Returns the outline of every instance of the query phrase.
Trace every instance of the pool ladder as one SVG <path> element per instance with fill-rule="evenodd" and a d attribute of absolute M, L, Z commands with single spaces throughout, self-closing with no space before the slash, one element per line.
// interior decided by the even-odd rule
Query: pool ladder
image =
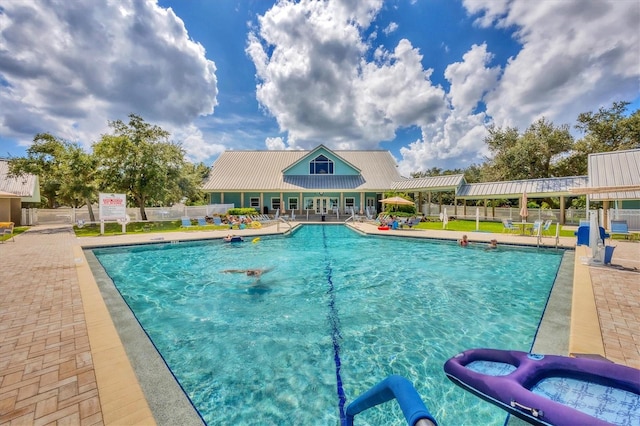
<path fill-rule="evenodd" d="M 355 415 L 375 406 L 391 400 L 396 399 L 401 408 L 409 426 L 436 426 L 437 422 L 430 413 L 423 402 L 420 396 L 410 381 L 403 377 L 398 375 L 391 375 L 361 395 L 355 400 L 348 405 L 346 412 L 346 419 L 345 426 L 353 426 L 354 418 Z"/>

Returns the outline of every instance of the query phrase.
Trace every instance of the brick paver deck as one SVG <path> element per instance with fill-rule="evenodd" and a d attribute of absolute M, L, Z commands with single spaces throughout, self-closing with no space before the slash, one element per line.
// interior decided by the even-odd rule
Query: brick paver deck
<path fill-rule="evenodd" d="M 86 425 L 103 424 L 103 420 L 82 301 L 71 247 L 76 238 L 68 226 L 67 228 L 35 229 L 15 237 L 15 242 L 6 242 L 0 246 L 0 405 L 0 423 L 15 425 L 79 424 Z"/>
<path fill-rule="evenodd" d="M 94 284 L 87 286 L 84 259 L 78 255 L 79 242 L 69 226 L 49 227 L 38 226 L 0 246 L 0 425 L 44 425 L 155 424 L 145 404 L 135 402 L 140 393 L 137 383 L 131 384 L 131 368 L 111 324 Z M 589 267 L 606 356 L 613 361 L 640 369 L 640 274 L 615 268 Z M 615 242 L 614 263 L 630 268 L 640 268 L 640 244 L 632 242 Z M 128 244 L 153 238 L 151 234 L 141 236 L 104 237 L 85 240 L 92 244 L 96 242 L 121 241 Z M 461 234 L 447 231 L 413 231 L 405 232 L 438 238 L 460 238 Z M 497 235 L 500 242 L 531 243 L 531 237 Z M 205 238 L 206 234 L 175 233 L 166 239 Z M 487 241 L 496 235 L 473 235 L 480 241 Z M 561 245 L 568 247 L 573 239 L 563 239 Z M 130 403 L 124 404 L 118 399 L 120 395 Z"/>

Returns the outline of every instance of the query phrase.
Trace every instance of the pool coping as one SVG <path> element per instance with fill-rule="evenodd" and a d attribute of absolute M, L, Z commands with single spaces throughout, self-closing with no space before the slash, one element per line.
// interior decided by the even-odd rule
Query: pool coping
<path fill-rule="evenodd" d="M 149 425 L 149 419 L 144 413 L 151 408 L 155 421 L 173 425 L 172 421 L 166 422 L 175 412 L 182 412 L 179 424 L 203 424 L 203 421 L 151 342 L 134 317 L 130 314 L 139 330 L 132 330 L 133 335 L 128 337 L 121 335 L 121 329 L 115 323 L 119 319 L 109 312 L 107 320 L 120 336 L 115 336 L 120 342 L 121 348 L 125 353 L 125 358 L 120 354 L 118 359 L 123 365 L 118 364 L 118 371 L 122 368 L 128 394 L 132 393 L 128 400 L 139 401 L 144 399 L 144 404 L 135 407 L 134 411 L 139 414 L 130 413 L 131 419 L 137 421 L 138 414 L 147 420 L 140 422 Z M 538 337 L 542 330 L 545 317 L 554 308 L 546 306 L 532 350 L 542 353 L 554 353 L 562 355 L 568 355 L 572 353 L 586 353 L 604 355 L 604 346 L 596 309 L 588 266 L 578 261 L 586 252 L 584 247 L 573 247 L 567 243 L 569 239 L 559 246 L 545 244 L 541 247 L 575 251 L 573 278 L 570 283 L 572 287 L 572 308 L 570 308 L 570 320 L 568 350 L 564 353 L 558 353 L 558 349 L 551 349 L 543 344 L 538 344 Z M 73 252 L 77 255 L 78 275 L 81 283 L 84 282 L 83 287 L 99 289 L 100 291 L 90 291 L 85 302 L 85 291 L 82 292 L 83 302 L 90 306 L 102 305 L 107 309 L 108 305 L 100 287 L 93 274 L 93 269 L 84 253 L 84 249 L 142 244 L 180 242 L 217 239 L 221 239 L 224 235 L 218 232 L 213 235 L 210 231 L 203 235 L 183 232 L 174 234 L 172 238 L 167 240 L 154 238 L 147 234 L 137 238 L 119 239 L 113 240 L 108 238 L 98 241 L 88 238 L 79 244 L 79 250 Z M 137 376 L 140 372 L 133 365 L 145 367 L 155 366 L 149 370 L 158 371 L 166 370 L 180 391 L 170 393 L 172 402 L 182 400 L 180 410 L 174 410 L 164 403 L 159 403 L 151 398 L 154 394 L 163 397 L 162 392 L 169 388 L 158 389 L 158 385 L 154 380 L 142 379 Z M 346 224 L 353 229 L 366 234 L 403 236 L 418 237 L 427 239 L 455 241 L 461 237 L 463 232 L 445 231 L 448 235 L 430 235 L 420 230 L 399 230 L 392 233 L 378 231 L 374 225 L 358 223 Z M 97 379 L 105 424 L 122 423 L 122 421 L 111 422 L 106 420 L 122 418 L 122 407 L 112 404 L 108 404 L 101 401 L 114 401 L 113 393 L 120 395 L 122 387 L 109 385 L 114 381 L 105 376 L 104 381 Z M 280 235 L 307 223 L 294 223 L 291 228 L 280 231 L 271 232 L 267 229 L 249 230 L 234 233 L 246 236 Z M 104 371 L 114 376 L 113 361 L 108 358 L 103 360 L 99 356 L 94 358 L 97 378 L 99 370 Z M 138 356 L 130 351 L 124 341 L 135 342 L 145 341 L 151 346 L 139 351 Z M 93 353 L 93 342 L 90 335 L 99 336 L 103 339 L 100 332 L 91 332 L 94 325 L 92 321 L 87 321 Z M 486 238 L 476 239 L 475 243 L 488 241 L 499 234 L 486 234 Z M 503 244 L 535 247 L 540 245 L 523 243 L 508 243 Z M 89 273 L 82 268 L 83 259 Z M 555 285 L 548 300 L 552 300 Z M 126 423 L 135 423 L 126 418 Z M 188 417 L 193 423 L 185 422 Z M 131 377 L 130 370 L 136 373 Z M 130 412 L 131 406 L 124 411 Z M 118 292 L 118 298 L 123 302 Z M 162 365 L 158 364 L 158 357 Z M 575 306 L 581 307 L 578 311 Z M 189 415 L 189 406 L 192 411 Z M 373 228 L 368 231 L 367 227 Z M 555 329 L 552 325 L 550 330 Z M 126 310 L 130 311 L 127 305 Z"/>

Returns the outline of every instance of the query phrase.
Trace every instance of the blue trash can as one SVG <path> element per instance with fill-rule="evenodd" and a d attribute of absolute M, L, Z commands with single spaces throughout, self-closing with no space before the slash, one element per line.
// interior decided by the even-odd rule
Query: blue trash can
<path fill-rule="evenodd" d="M 616 246 L 605 246 L 604 262 L 602 262 L 606 265 L 611 264 L 612 257 L 615 247 Z"/>

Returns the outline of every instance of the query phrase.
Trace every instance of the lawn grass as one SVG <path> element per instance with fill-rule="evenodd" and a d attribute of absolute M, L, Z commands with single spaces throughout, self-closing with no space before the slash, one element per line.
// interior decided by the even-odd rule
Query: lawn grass
<path fill-rule="evenodd" d="M 23 227 L 14 227 L 12 235 L 0 235 L 0 242 L 8 240 L 12 238 L 12 237 L 22 233 L 29 229 L 30 228 L 25 226 Z"/>
<path fill-rule="evenodd" d="M 503 233 L 503 226 L 502 222 L 479 221 L 478 231 L 476 231 L 476 220 L 449 220 L 446 230 L 464 232 L 479 232 L 496 233 L 498 234 Z M 417 225 L 416 228 L 421 229 L 443 230 L 442 222 L 438 221 L 431 222 L 422 222 Z M 560 236 L 565 237 L 574 237 L 574 230 L 563 230 L 561 227 Z M 557 224 L 553 223 L 549 229 L 548 235 L 555 235 Z"/>
<path fill-rule="evenodd" d="M 201 226 L 196 225 L 189 227 L 182 227 L 180 219 L 175 221 L 139 222 L 132 222 L 126 225 L 126 234 L 140 234 L 152 232 L 157 233 L 161 233 L 185 231 L 220 230 L 227 230 L 230 228 L 226 225 L 222 226 L 211 225 Z M 80 228 L 74 225 L 74 230 L 77 237 L 91 237 L 100 235 L 100 224 L 88 224 Z M 104 235 L 122 235 L 122 225 L 115 223 L 105 223 L 105 231 Z"/>
<path fill-rule="evenodd" d="M 161 233 L 184 231 L 225 230 L 229 230 L 228 225 L 217 226 L 215 225 L 199 226 L 195 225 L 187 228 L 182 227 L 180 219 L 175 221 L 138 222 L 129 223 L 126 228 L 126 234 Z M 473 220 L 452 220 L 448 222 L 446 230 L 472 233 L 476 231 L 476 222 Z M 81 228 L 74 226 L 75 234 L 79 237 L 92 237 L 100 235 L 100 228 L 99 224 L 87 224 Z M 501 222 L 485 222 L 481 221 L 479 224 L 479 232 L 483 232 L 501 234 L 503 231 L 503 226 Z M 442 222 L 435 221 L 429 222 L 421 222 L 413 228 L 429 230 L 443 230 L 442 226 Z M 116 223 L 105 223 L 105 235 L 122 235 L 122 228 L 120 224 Z M 567 230 L 561 229 L 560 236 L 565 237 L 574 237 L 574 230 Z M 24 232 L 31 227 L 14 227 L 14 236 Z M 557 225 L 554 223 L 549 230 L 549 235 L 555 235 L 555 229 Z M 614 235 L 611 239 L 622 240 L 626 238 L 622 235 Z M 4 235 L 0 237 L 0 241 L 6 241 L 12 236 Z M 634 240 L 639 240 L 640 236 L 635 234 Z"/>

